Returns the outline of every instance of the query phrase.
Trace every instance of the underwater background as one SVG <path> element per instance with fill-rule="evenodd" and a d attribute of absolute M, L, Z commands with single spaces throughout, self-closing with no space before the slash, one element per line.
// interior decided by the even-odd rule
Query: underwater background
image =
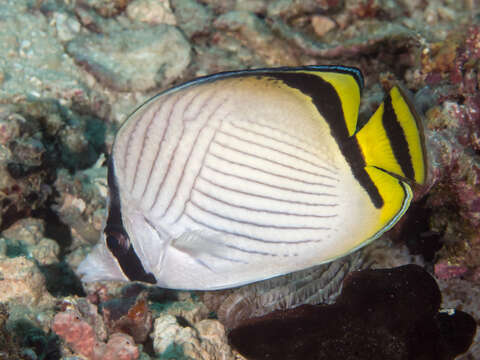
<path fill-rule="evenodd" d="M 474 0 L 269 0 L 0 0 L 0 360 L 35 359 L 392 359 L 480 359 L 480 255 L 480 4 Z M 388 89 L 398 82 L 413 92 L 415 104 L 422 116 L 429 167 L 427 185 L 416 189 L 415 202 L 401 221 L 390 232 L 361 251 L 327 265 L 237 289 L 212 292 L 178 292 L 132 283 L 81 283 L 74 271 L 100 237 L 105 215 L 107 193 L 106 162 L 117 128 L 136 107 L 158 92 L 191 79 L 220 71 L 264 67 L 312 65 L 341 64 L 360 68 L 366 78 L 360 114 L 372 114 Z"/>

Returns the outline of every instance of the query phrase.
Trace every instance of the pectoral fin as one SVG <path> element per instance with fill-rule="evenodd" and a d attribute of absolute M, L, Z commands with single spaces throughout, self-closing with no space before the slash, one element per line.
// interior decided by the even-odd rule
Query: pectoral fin
<path fill-rule="evenodd" d="M 248 262 L 235 256 L 235 247 L 226 243 L 220 234 L 213 234 L 201 231 L 191 231 L 183 234 L 179 237 L 173 240 L 170 246 L 187 255 L 203 266 L 214 272 L 221 264 L 226 262 L 243 263 L 247 264 Z"/>

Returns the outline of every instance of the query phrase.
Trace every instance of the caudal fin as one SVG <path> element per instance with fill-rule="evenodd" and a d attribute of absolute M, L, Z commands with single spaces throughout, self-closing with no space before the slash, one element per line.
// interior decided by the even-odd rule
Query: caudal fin
<path fill-rule="evenodd" d="M 355 134 L 361 149 L 367 166 L 374 167 L 387 172 L 399 178 L 420 184 L 424 184 L 426 175 L 425 151 L 423 145 L 423 135 L 420 120 L 413 106 L 400 87 L 394 86 L 388 95 L 368 122 Z"/>

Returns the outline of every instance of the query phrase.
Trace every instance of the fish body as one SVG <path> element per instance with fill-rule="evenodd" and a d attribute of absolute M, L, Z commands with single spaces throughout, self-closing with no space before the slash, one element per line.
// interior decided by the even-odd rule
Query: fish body
<path fill-rule="evenodd" d="M 411 184 L 425 182 L 425 159 L 420 124 L 413 108 L 398 87 L 393 88 L 373 116 L 362 128 L 358 128 L 358 115 L 363 79 L 359 69 L 340 66 L 308 66 L 304 67 L 249 70 L 216 74 L 195 80 L 171 89 L 154 97 L 141 106 L 130 116 L 117 133 L 109 161 L 108 181 L 110 192 L 106 225 L 100 242 L 78 269 L 84 281 L 109 280 L 135 280 L 153 283 L 166 288 L 210 290 L 233 287 L 318 265 L 346 255 L 376 239 L 393 226 L 406 211 L 412 198 Z"/>

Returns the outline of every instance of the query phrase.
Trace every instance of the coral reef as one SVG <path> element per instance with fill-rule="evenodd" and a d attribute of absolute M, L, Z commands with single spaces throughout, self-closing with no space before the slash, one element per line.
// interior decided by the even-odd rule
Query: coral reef
<path fill-rule="evenodd" d="M 9 316 L 7 306 L 0 302 L 0 358 L 7 360 L 23 360 L 25 357 L 22 356 L 22 351 L 19 342 L 15 340 L 11 333 L 6 329 L 6 324 Z"/>
<path fill-rule="evenodd" d="M 107 331 L 100 316 L 98 315 L 96 306 L 83 299 L 65 299 L 62 304 L 63 311 L 56 314 L 52 324 L 52 330 L 63 339 L 72 350 L 92 360 L 112 359 L 131 360 L 136 360 L 139 356 L 139 351 L 135 344 L 135 340 L 130 336 L 124 333 L 119 332 L 115 332 L 109 335 L 107 341 Z"/>
<path fill-rule="evenodd" d="M 130 294 L 126 297 L 119 297 L 102 303 L 101 309 L 106 326 L 109 333 L 122 332 L 131 335 L 135 342 L 140 343 L 145 342 L 152 327 L 152 313 L 149 308 L 147 300 L 147 293 L 145 290 L 137 294 Z"/>
<path fill-rule="evenodd" d="M 40 219 L 30 218 L 25 218 L 16 222 L 2 233 L 6 251 L 4 255 L 15 253 L 19 255 L 24 255 L 31 259 L 34 259 L 39 265 L 49 265 L 59 262 L 58 256 L 60 251 L 60 247 L 58 243 L 52 239 L 41 236 L 45 233 L 44 226 L 44 221 Z"/>
<path fill-rule="evenodd" d="M 232 351 L 228 344 L 224 327 L 218 320 L 207 319 L 209 312 L 203 304 L 195 302 L 186 292 L 176 303 L 171 303 L 170 295 L 160 292 L 154 288 L 148 289 L 138 284 L 132 284 L 115 291 L 100 287 L 95 295 L 89 297 L 100 305 L 94 305 L 89 299 L 68 297 L 64 299 L 60 305 L 60 310 L 55 316 L 52 322 L 52 330 L 68 345 L 63 350 L 64 355 L 71 353 L 80 354 L 91 360 L 110 359 L 135 359 L 148 356 L 134 344 L 147 344 L 151 341 L 152 351 L 161 359 L 173 357 L 177 359 L 241 359 L 237 353 Z M 156 318 L 152 327 L 153 314 Z"/>
<path fill-rule="evenodd" d="M 46 291 L 45 280 L 42 274 L 36 266 L 34 262 L 24 257 L 20 257 L 2 259 L 0 263 L 0 272 L 1 276 L 0 285 L 0 302 L 17 302 L 28 305 L 35 305 L 46 302 L 52 302 L 51 295 Z"/>
<path fill-rule="evenodd" d="M 480 27 L 476 24 L 462 25 L 448 34 L 444 42 L 433 44 L 423 50 L 421 61 L 421 80 L 431 87 L 437 87 L 436 102 L 427 112 L 428 129 L 427 136 L 435 165 L 433 170 L 434 185 L 430 191 L 426 206 L 437 210 L 431 220 L 432 229 L 444 232 L 444 246 L 438 255 L 435 266 L 435 274 L 441 278 L 469 277 L 479 280 L 480 239 L 477 227 L 480 222 L 478 202 L 479 192 L 479 167 L 477 158 L 479 129 L 479 114 L 478 81 L 477 76 L 480 53 L 478 49 L 480 38 Z"/>
<path fill-rule="evenodd" d="M 220 322 L 208 319 L 202 320 L 196 324 L 194 328 L 189 326 L 182 326 L 174 316 L 166 314 L 161 316 L 156 319 L 153 333 L 151 334 L 153 341 L 153 346 L 155 351 L 161 358 L 198 359 L 214 359 L 218 358 L 227 359 L 235 359 L 234 355 L 231 349 L 227 344 L 225 331 Z"/>
<path fill-rule="evenodd" d="M 91 167 L 87 169 L 78 171 L 73 175 L 62 168 L 58 173 L 55 182 L 55 187 L 59 191 L 59 195 L 56 200 L 56 204 L 52 207 L 59 215 L 60 220 L 71 228 L 72 243 L 70 245 L 70 250 L 76 250 L 79 246 L 89 244 L 94 244 L 99 240 L 105 209 L 105 203 L 107 195 L 106 170 L 103 166 L 104 158 L 100 157 L 96 163 Z"/>
<path fill-rule="evenodd" d="M 47 334 L 40 329 L 36 327 L 29 321 L 25 319 L 21 319 L 14 321 L 10 320 L 12 308 L 0 302 L 0 359 L 5 360 L 16 360 L 45 359 L 57 359 L 61 357 L 58 345 L 58 338 L 52 334 Z"/>
<path fill-rule="evenodd" d="M 476 330 L 476 322 L 470 315 L 458 310 L 440 311 L 441 295 L 435 281 L 427 272 L 417 265 L 407 265 L 399 268 L 389 269 L 365 270 L 352 273 L 346 278 L 342 292 L 333 305 L 304 305 L 285 311 L 276 311 L 262 317 L 251 319 L 230 332 L 229 338 L 234 347 L 249 359 L 330 359 L 334 358 L 351 359 L 453 359 L 458 355 L 466 351 L 470 345 Z"/>
<path fill-rule="evenodd" d="M 416 262 L 436 276 L 443 295 L 443 307 L 460 309 L 455 316 L 431 310 L 440 329 L 461 325 L 462 310 L 472 315 L 479 323 L 480 261 L 479 151 L 480 113 L 480 29 L 477 6 L 473 1 L 337 0 L 92 0 L 2 0 L 0 6 L 0 178 L 0 351 L 0 358 L 16 359 L 101 358 L 241 359 L 227 343 L 225 332 L 257 316 L 267 316 L 270 311 L 292 308 L 306 302 L 330 304 L 320 312 L 345 306 L 347 288 L 336 302 L 345 273 L 375 263 L 374 267 L 393 267 Z M 113 283 L 81 284 L 73 271 L 98 239 L 104 221 L 107 196 L 106 162 L 117 128 L 140 103 L 172 85 L 213 72 L 256 67 L 306 64 L 342 64 L 360 67 L 367 79 L 360 114 L 372 113 L 381 101 L 383 90 L 398 81 L 416 94 L 413 100 L 422 112 L 430 166 L 427 187 L 415 189 L 417 202 L 393 231 L 359 255 L 360 263 L 346 261 L 229 291 L 194 294 Z M 478 330 L 473 345 L 462 359 L 480 359 L 480 336 Z M 443 348 L 445 358 L 466 349 Z M 358 333 L 349 340 L 360 342 L 364 337 Z M 364 333 L 373 334 L 376 329 L 368 325 Z M 369 298 L 372 308 L 380 304 Z M 88 334 L 80 339 L 78 330 Z M 421 344 L 425 351 L 432 343 Z M 421 282 L 412 278 L 411 286 Z M 397 349 L 398 357 L 406 347 Z M 389 350 L 379 347 L 378 354 Z"/>

